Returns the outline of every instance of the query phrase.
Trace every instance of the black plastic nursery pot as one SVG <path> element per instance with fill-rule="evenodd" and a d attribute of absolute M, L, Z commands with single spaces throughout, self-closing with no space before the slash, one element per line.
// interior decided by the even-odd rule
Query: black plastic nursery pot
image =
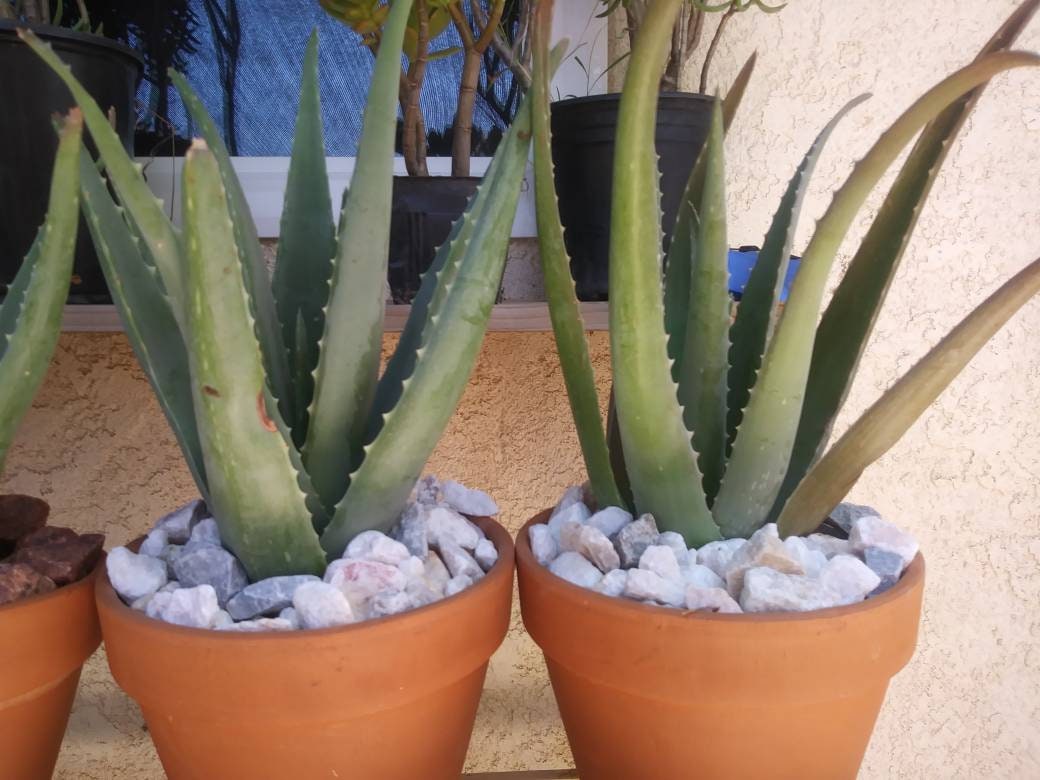
<path fill-rule="evenodd" d="M 0 292 L 12 281 L 45 216 L 57 139 L 52 123 L 52 115 L 66 112 L 76 103 L 57 75 L 17 37 L 16 28 L 27 25 L 0 19 L 0 117 Z M 114 110 L 117 131 L 128 151 L 133 151 L 134 105 L 136 86 L 142 71 L 141 58 L 130 49 L 103 37 L 50 26 L 30 26 L 38 37 L 49 43 L 103 110 Z M 69 302 L 84 303 L 108 303 L 110 299 L 86 225 L 80 223 Z"/>
<path fill-rule="evenodd" d="M 422 275 L 431 264 L 437 249 L 447 238 L 455 221 L 461 217 L 470 198 L 481 181 L 481 177 L 428 176 L 394 176 L 388 273 L 393 303 L 410 303 L 418 291 Z"/>
<path fill-rule="evenodd" d="M 607 300 L 610 221 L 614 144 L 620 99 L 619 93 L 575 98 L 554 102 L 551 107 L 552 146 L 560 214 L 579 299 L 588 301 Z M 657 107 L 656 145 L 661 173 L 663 225 L 667 244 L 687 180 L 710 129 L 713 97 L 691 93 L 661 93 Z"/>

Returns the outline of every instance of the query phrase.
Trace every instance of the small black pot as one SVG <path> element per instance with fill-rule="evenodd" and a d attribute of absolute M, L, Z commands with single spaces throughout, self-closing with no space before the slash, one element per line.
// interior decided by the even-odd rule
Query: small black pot
<path fill-rule="evenodd" d="M 51 26 L 29 25 L 0 20 L 0 126 L 0 290 L 12 281 L 45 216 L 57 139 L 52 126 L 52 114 L 66 112 L 75 104 L 66 86 L 34 52 L 16 36 L 15 28 L 29 26 L 42 39 L 49 43 L 104 111 L 113 106 L 116 117 L 116 128 L 128 151 L 132 151 L 135 118 L 134 101 L 137 83 L 142 71 L 142 61 L 134 51 L 102 37 Z M 86 225 L 80 223 L 69 302 L 102 303 L 111 302 Z"/>
<path fill-rule="evenodd" d="M 453 224 L 462 214 L 480 182 L 480 177 L 431 176 L 427 177 L 394 176 L 388 275 L 393 303 L 410 303 L 418 291 L 422 274 L 431 264 L 437 249 L 447 238 Z"/>
<path fill-rule="evenodd" d="M 614 144 L 620 98 L 619 93 L 559 100 L 551 105 L 552 147 L 560 212 L 579 299 L 588 301 L 607 300 L 610 222 Z M 660 167 L 663 220 L 666 247 L 687 180 L 710 128 L 713 97 L 692 93 L 662 93 L 658 98 L 656 144 Z"/>

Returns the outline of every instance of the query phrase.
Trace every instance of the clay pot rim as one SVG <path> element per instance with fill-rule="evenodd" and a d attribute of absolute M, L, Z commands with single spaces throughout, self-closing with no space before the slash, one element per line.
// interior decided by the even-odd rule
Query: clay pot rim
<path fill-rule="evenodd" d="M 94 579 L 100 580 L 100 573 L 103 569 L 105 560 L 104 552 L 96 565 L 86 576 L 75 582 L 59 587 L 52 591 L 23 598 L 4 605 L 0 605 L 0 618 L 11 614 L 18 609 L 30 609 L 47 601 L 74 593 L 77 589 L 94 587 Z"/>
<path fill-rule="evenodd" d="M 895 586 L 877 596 L 854 604 L 802 612 L 786 612 L 725 614 L 703 611 L 694 611 L 640 603 L 628 599 L 611 597 L 579 586 L 560 578 L 536 561 L 530 547 L 528 530 L 530 526 L 545 522 L 552 510 L 551 506 L 537 514 L 526 522 L 518 532 L 514 542 L 514 548 L 518 570 L 521 563 L 548 587 L 561 589 L 563 593 L 576 598 L 587 599 L 600 608 L 632 613 L 643 612 L 649 617 L 679 622 L 702 621 L 725 623 L 787 623 L 840 618 L 879 608 L 910 593 L 924 577 L 925 566 L 923 556 L 919 551 Z"/>
<path fill-rule="evenodd" d="M 504 578 L 512 579 L 514 564 L 514 547 L 512 538 L 502 525 L 490 517 L 467 516 L 478 524 L 495 544 L 499 559 L 479 582 L 454 595 L 430 604 L 397 614 L 324 629 L 305 629 L 289 631 L 261 631 L 253 632 L 221 631 L 210 628 L 200 628 L 181 626 L 152 618 L 126 605 L 112 587 L 105 569 L 97 575 L 95 595 L 99 611 L 106 609 L 118 612 L 120 619 L 129 621 L 145 630 L 164 632 L 186 639 L 205 637 L 207 641 L 240 642 L 290 643 L 304 639 L 341 635 L 375 629 L 394 630 L 402 621 L 419 616 L 426 617 L 439 607 L 460 604 L 462 599 L 477 599 L 481 590 L 493 587 L 493 583 Z M 142 535 L 126 546 L 136 545 L 145 539 Z"/>

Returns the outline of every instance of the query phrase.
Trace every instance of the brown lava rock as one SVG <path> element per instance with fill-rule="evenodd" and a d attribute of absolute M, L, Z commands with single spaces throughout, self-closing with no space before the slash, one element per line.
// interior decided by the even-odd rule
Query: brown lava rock
<path fill-rule="evenodd" d="M 56 586 L 51 579 L 41 574 L 27 564 L 21 563 L 6 563 L 0 563 L 0 605 L 4 605 L 22 598 L 46 593 L 54 590 Z"/>
<path fill-rule="evenodd" d="M 13 494 L 9 495 L 0 495 L 0 558 L 4 558 L 14 550 L 17 543 L 24 536 L 43 527 L 49 514 L 49 505 L 43 500 L 29 496 Z"/>
<path fill-rule="evenodd" d="M 91 572 L 101 558 L 104 536 L 99 534 L 78 535 L 69 528 L 45 527 L 24 538 L 8 562 L 27 564 L 37 572 L 47 577 L 59 586 L 65 585 L 80 580 Z"/>

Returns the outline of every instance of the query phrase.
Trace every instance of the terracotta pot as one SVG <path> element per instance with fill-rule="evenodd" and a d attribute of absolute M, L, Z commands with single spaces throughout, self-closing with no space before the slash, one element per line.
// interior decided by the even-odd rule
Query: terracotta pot
<path fill-rule="evenodd" d="M 522 615 L 528 632 L 541 647 L 578 771 L 583 780 L 652 778 L 837 780 L 856 777 L 890 678 L 908 663 L 916 643 L 924 580 L 924 561 L 918 555 L 895 588 L 864 603 L 809 613 L 726 615 L 686 612 L 606 597 L 563 581 L 536 562 L 529 547 L 527 526 L 547 520 L 548 511 L 532 519 L 519 533 L 516 547 Z"/>
<path fill-rule="evenodd" d="M 65 731 L 83 664 L 99 645 L 101 637 L 93 597 L 95 576 L 101 568 L 100 563 L 89 577 L 46 594 L 28 598 L 0 607 L 0 776 L 20 780 L 45 780 L 51 777 Z"/>
<path fill-rule="evenodd" d="M 489 659 L 504 637 L 509 624 L 513 576 L 513 551 L 511 537 L 494 520 L 477 520 L 499 550 L 499 561 L 477 585 L 435 604 L 398 615 L 339 628 L 281 633 L 241 634 L 178 627 L 145 617 L 123 605 L 104 575 L 99 578 L 96 593 L 109 664 L 117 683 L 139 703 L 165 770 L 171 780 L 355 778 L 405 779 L 456 778 L 461 773 Z"/>

